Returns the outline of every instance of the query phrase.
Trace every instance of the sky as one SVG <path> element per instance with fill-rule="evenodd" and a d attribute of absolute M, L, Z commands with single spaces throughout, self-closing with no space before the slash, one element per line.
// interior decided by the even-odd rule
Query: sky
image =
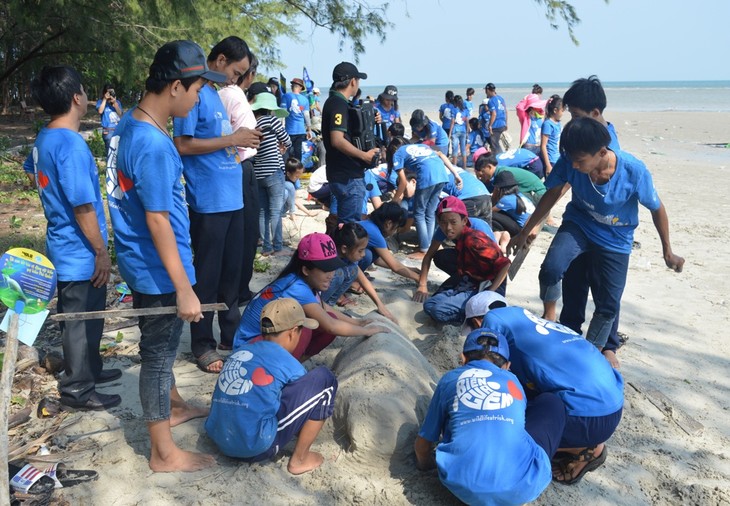
<path fill-rule="evenodd" d="M 574 32 L 581 44 L 574 46 L 563 23 L 557 31 L 552 29 L 545 17 L 544 9 L 533 0 L 390 0 L 386 18 L 395 25 L 388 33 L 383 44 L 375 36 L 367 39 L 365 52 L 359 55 L 358 69 L 368 73 L 368 86 L 464 83 L 492 81 L 496 83 L 569 82 L 577 77 L 596 74 L 604 81 L 653 81 L 730 80 L 730 0 L 609 0 L 572 0 L 581 21 Z M 275 76 L 280 70 L 287 79 L 300 75 L 304 65 L 317 86 L 330 87 L 332 67 L 341 61 L 356 61 L 349 43 L 339 53 L 338 38 L 302 19 L 301 40 L 297 41 L 282 38 L 277 41 L 285 67 L 263 70 Z M 380 0 L 368 0 L 371 5 L 380 4 Z"/>

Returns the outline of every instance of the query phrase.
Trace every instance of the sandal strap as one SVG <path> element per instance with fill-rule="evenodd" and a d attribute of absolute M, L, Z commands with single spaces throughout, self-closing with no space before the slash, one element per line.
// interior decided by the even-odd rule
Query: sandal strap
<path fill-rule="evenodd" d="M 583 450 L 579 453 L 574 456 L 572 460 L 576 462 L 590 462 L 598 458 L 595 454 L 596 446 L 592 447 L 589 447 Z"/>

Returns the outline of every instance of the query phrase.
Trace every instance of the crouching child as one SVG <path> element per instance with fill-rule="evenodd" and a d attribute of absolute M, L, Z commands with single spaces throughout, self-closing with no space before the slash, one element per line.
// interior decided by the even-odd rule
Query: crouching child
<path fill-rule="evenodd" d="M 258 462 L 273 458 L 289 441 L 298 436 L 293 453 L 287 467 L 289 472 L 296 475 L 314 470 L 324 462 L 324 456 L 309 449 L 327 420 L 332 414 L 338 382 L 332 372 L 321 366 L 308 372 L 292 354 L 298 343 L 303 328 L 316 329 L 318 321 L 306 317 L 301 305 L 293 299 L 281 298 L 268 303 L 261 312 L 261 327 L 263 340 L 244 345 L 226 361 L 215 388 L 210 414 L 205 424 L 207 433 L 225 455 L 249 462 Z"/>

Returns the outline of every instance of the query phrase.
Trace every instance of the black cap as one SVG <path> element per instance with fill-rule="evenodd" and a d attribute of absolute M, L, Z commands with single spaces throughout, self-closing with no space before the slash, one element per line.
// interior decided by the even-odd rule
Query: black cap
<path fill-rule="evenodd" d="M 495 90 L 496 88 L 495 84 L 490 82 L 485 85 L 485 89 L 491 90 Z"/>
<path fill-rule="evenodd" d="M 395 101 L 398 100 L 398 91 L 396 86 L 392 85 L 387 85 L 384 90 L 379 96 L 379 99 L 387 99 Z"/>
<path fill-rule="evenodd" d="M 274 84 L 279 85 L 279 81 L 278 78 L 274 77 L 272 77 L 268 80 L 268 84 Z"/>
<path fill-rule="evenodd" d="M 267 92 L 268 93 L 273 93 L 270 87 L 267 83 L 259 82 L 253 82 L 247 90 L 247 97 L 250 99 L 261 93 Z"/>
<path fill-rule="evenodd" d="M 349 62 L 342 62 L 335 66 L 333 71 L 332 76 L 334 82 L 339 82 L 348 80 L 354 78 L 367 79 L 367 74 L 359 72 L 356 66 Z"/>
<path fill-rule="evenodd" d="M 414 129 L 419 130 L 425 127 L 429 122 L 429 118 L 425 115 L 424 111 L 420 109 L 413 110 L 410 120 L 410 126 Z"/>
<path fill-rule="evenodd" d="M 493 186 L 499 188 L 504 188 L 508 187 L 517 186 L 518 184 L 513 174 L 507 170 L 503 170 L 495 175 L 493 181 Z"/>
<path fill-rule="evenodd" d="M 201 47 L 194 42 L 187 40 L 177 40 L 163 45 L 156 53 L 149 70 L 149 76 L 162 81 L 171 81 L 193 77 L 201 77 L 217 83 L 227 82 L 227 75 L 209 70 L 204 52 Z"/>

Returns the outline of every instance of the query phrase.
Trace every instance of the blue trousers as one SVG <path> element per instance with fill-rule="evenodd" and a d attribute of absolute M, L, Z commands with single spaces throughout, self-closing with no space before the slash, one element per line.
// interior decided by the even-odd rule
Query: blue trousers
<path fill-rule="evenodd" d="M 556 234 L 544 259 L 539 275 L 541 300 L 553 302 L 559 300 L 561 293 L 561 282 L 572 261 L 583 253 L 590 252 L 594 266 L 597 286 L 594 292 L 595 310 L 585 338 L 600 349 L 604 348 L 620 306 L 620 300 L 625 286 L 629 260 L 629 254 L 609 251 L 592 243 L 578 225 L 569 221 L 563 223 Z"/>
<path fill-rule="evenodd" d="M 329 185 L 331 192 L 336 198 L 338 206 L 338 210 L 337 214 L 339 223 L 347 223 L 360 221 L 362 217 L 362 205 L 366 197 L 366 189 L 363 177 L 348 180 L 346 183 L 334 182 L 330 182 Z"/>
<path fill-rule="evenodd" d="M 525 416 L 525 429 L 539 446 L 543 448 L 549 457 L 553 457 L 560 445 L 561 437 L 564 433 L 567 417 L 564 404 L 560 397 L 553 393 L 543 393 L 528 401 Z"/>
<path fill-rule="evenodd" d="M 413 208 L 415 224 L 419 241 L 419 247 L 422 252 L 426 252 L 429 248 L 436 224 L 436 211 L 439 201 L 439 196 L 445 183 L 440 183 L 424 188 L 416 188 L 413 198 Z"/>
<path fill-rule="evenodd" d="M 259 217 L 259 227 L 263 242 L 262 252 L 280 251 L 283 247 L 282 224 L 281 218 L 284 201 L 284 175 L 282 171 L 278 171 L 262 179 L 257 180 L 259 191 L 260 212 Z"/>

